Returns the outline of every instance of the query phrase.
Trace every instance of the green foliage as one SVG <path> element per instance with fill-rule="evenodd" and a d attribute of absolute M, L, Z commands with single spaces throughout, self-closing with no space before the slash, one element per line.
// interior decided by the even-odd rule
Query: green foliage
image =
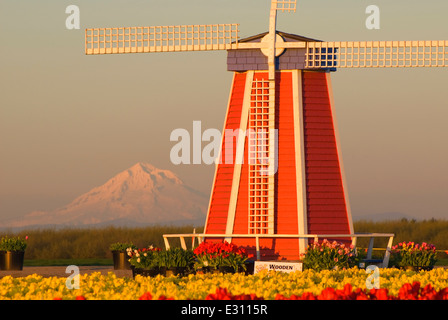
<path fill-rule="evenodd" d="M 240 272 L 245 271 L 247 270 L 246 263 L 247 259 L 248 261 L 248 256 L 246 256 L 232 252 L 222 259 L 222 265 L 232 267 L 235 272 Z"/>
<path fill-rule="evenodd" d="M 192 267 L 195 259 L 195 256 L 192 250 L 185 250 L 181 248 L 172 248 L 165 251 L 159 251 L 159 267 L 173 268 L 176 267 L 185 267 L 189 268 Z"/>
<path fill-rule="evenodd" d="M 195 259 L 195 256 L 192 250 L 185 250 L 181 248 L 174 248 L 167 250 L 162 250 L 159 248 L 153 248 L 152 246 L 148 248 L 136 249 L 128 249 L 129 263 L 137 268 L 141 268 L 147 270 L 165 268 L 172 268 L 181 267 L 192 268 Z"/>
<path fill-rule="evenodd" d="M 25 251 L 25 250 L 27 246 L 26 238 L 24 239 L 18 236 L 16 237 L 12 237 L 4 236 L 0 241 L 0 251 Z"/>
<path fill-rule="evenodd" d="M 128 243 L 124 243 L 118 242 L 110 245 L 109 249 L 112 251 L 127 251 L 125 250 L 129 248 L 133 249 L 137 249 L 137 245 L 136 247 L 132 242 Z"/>

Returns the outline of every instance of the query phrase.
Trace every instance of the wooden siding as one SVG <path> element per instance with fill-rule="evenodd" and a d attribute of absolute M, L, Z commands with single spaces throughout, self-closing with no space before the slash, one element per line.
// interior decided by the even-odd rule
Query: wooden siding
<path fill-rule="evenodd" d="M 340 160 L 338 156 L 338 152 L 326 74 L 322 72 L 303 72 L 303 102 L 306 175 L 308 220 L 308 234 L 315 234 L 327 233 L 331 234 L 342 233 L 350 233 L 348 217 L 341 172 Z"/>
<path fill-rule="evenodd" d="M 241 114 L 247 73 L 235 73 L 233 86 L 228 107 L 226 120 L 223 132 L 224 137 L 222 142 L 221 151 L 222 158 L 221 163 L 217 165 L 217 170 L 211 197 L 211 201 L 207 218 L 206 232 L 210 234 L 224 234 L 226 230 L 226 226 L 228 213 L 234 168 L 236 148 L 236 140 L 233 136 L 224 134 L 229 129 L 234 130 L 240 127 Z M 232 144 L 230 140 L 234 140 Z"/>
<path fill-rule="evenodd" d="M 307 208 L 307 234 L 323 234 L 350 233 L 347 207 L 344 190 L 329 91 L 326 74 L 322 72 L 302 72 L 302 85 L 303 115 L 304 138 Z M 276 111 L 275 126 L 278 131 L 278 170 L 275 176 L 274 215 L 274 234 L 298 234 L 297 195 L 295 157 L 300 155 L 295 153 L 292 72 L 284 71 L 278 73 L 276 87 Z M 225 155 L 217 169 L 206 226 L 206 233 L 225 233 L 234 168 L 236 141 L 233 142 L 233 147 L 225 149 L 225 139 L 235 139 L 232 137 L 225 137 L 221 149 Z M 244 163 L 242 164 L 233 230 L 233 234 L 248 234 L 248 161 L 247 137 L 244 149 Z M 262 260 L 299 260 L 299 239 L 267 239 L 260 239 Z M 246 80 L 246 73 L 236 73 L 230 99 L 224 129 L 238 129 L 240 125 L 243 100 Z M 255 239 L 233 238 L 232 242 L 247 248 L 251 254 L 255 254 Z M 267 72 L 255 72 L 254 79 L 267 78 Z M 233 163 L 225 163 L 227 157 Z"/>

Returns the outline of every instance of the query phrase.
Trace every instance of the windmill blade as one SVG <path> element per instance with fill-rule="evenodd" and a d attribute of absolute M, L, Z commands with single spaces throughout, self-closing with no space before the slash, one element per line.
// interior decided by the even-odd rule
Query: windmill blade
<path fill-rule="evenodd" d="M 101 54 L 138 53 L 167 52 L 196 51 L 222 50 L 235 49 L 238 44 L 238 28 L 239 24 L 215 24 L 211 25 L 190 25 L 168 26 L 132 27 L 110 28 L 91 28 L 85 30 L 85 51 L 86 55 Z"/>
<path fill-rule="evenodd" d="M 340 42 L 306 42 L 306 49 L 305 66 L 312 69 L 319 68 L 388 68 L 411 67 L 448 67 L 448 40 L 439 40 L 435 41 L 384 41 Z"/>
<path fill-rule="evenodd" d="M 276 7 L 277 11 L 288 12 L 292 12 L 290 11 L 296 12 L 296 4 L 297 0 L 273 0 L 274 3 L 276 3 Z"/>

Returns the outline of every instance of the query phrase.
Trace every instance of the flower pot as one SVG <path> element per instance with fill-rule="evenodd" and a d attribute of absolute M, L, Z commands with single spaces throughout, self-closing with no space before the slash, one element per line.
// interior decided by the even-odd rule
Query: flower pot
<path fill-rule="evenodd" d="M 143 275 L 143 269 L 141 268 L 137 268 L 133 266 L 131 266 L 132 274 L 132 278 L 135 278 L 136 275 Z"/>
<path fill-rule="evenodd" d="M 185 275 L 187 271 L 187 267 L 176 267 L 175 270 L 175 275 L 177 276 L 181 276 Z"/>
<path fill-rule="evenodd" d="M 165 276 L 168 277 L 177 275 L 176 270 L 176 268 L 174 267 L 170 268 L 166 268 L 165 271 Z"/>
<path fill-rule="evenodd" d="M 135 266 L 131 265 L 131 267 L 133 278 L 137 275 L 145 276 L 154 277 L 165 272 L 165 271 L 158 268 L 149 269 L 137 268 Z"/>
<path fill-rule="evenodd" d="M 126 251 L 112 251 L 113 258 L 114 270 L 130 270 L 131 268 L 131 266 L 128 260 L 129 258 Z"/>
<path fill-rule="evenodd" d="M 221 266 L 217 269 L 221 272 L 225 274 L 228 273 L 235 273 L 235 271 L 233 267 L 229 266 Z"/>
<path fill-rule="evenodd" d="M 19 270 L 19 271 L 23 269 L 24 255 L 24 251 L 1 251 L 0 254 L 0 270 Z"/>
<path fill-rule="evenodd" d="M 158 275 L 159 273 L 160 275 L 160 272 L 158 268 L 157 269 L 153 268 L 154 269 L 143 269 L 142 274 L 144 276 L 154 277 Z"/>
<path fill-rule="evenodd" d="M 218 274 L 224 271 L 219 268 L 221 267 L 216 268 L 212 267 L 201 267 L 196 270 L 196 274 Z M 232 269 L 233 271 L 233 268 Z"/>
<path fill-rule="evenodd" d="M 247 261 L 246 264 L 246 268 L 244 272 L 245 272 L 246 275 L 253 274 L 254 274 L 254 270 L 255 262 L 253 261 Z M 244 268 L 242 269 L 244 270 Z"/>
<path fill-rule="evenodd" d="M 420 267 L 419 266 L 420 270 L 429 271 L 433 269 L 435 267 L 433 266 L 428 266 L 424 267 Z"/>
<path fill-rule="evenodd" d="M 424 271 L 429 271 L 433 269 L 433 266 L 405 266 L 400 268 L 409 271 L 414 271 L 418 272 L 423 270 Z"/>
<path fill-rule="evenodd" d="M 196 273 L 197 274 L 205 274 L 210 272 L 210 271 L 209 267 L 199 267 L 201 268 L 197 268 Z"/>
<path fill-rule="evenodd" d="M 406 266 L 401 268 L 407 271 L 416 271 L 416 267 L 412 266 Z"/>
<path fill-rule="evenodd" d="M 166 268 L 165 271 L 165 275 L 166 277 L 173 276 L 182 276 L 186 273 L 187 269 L 187 267 L 173 267 L 169 268 Z"/>
<path fill-rule="evenodd" d="M 217 268 L 210 268 L 209 273 L 215 274 L 219 274 L 220 272 L 221 271 Z"/>

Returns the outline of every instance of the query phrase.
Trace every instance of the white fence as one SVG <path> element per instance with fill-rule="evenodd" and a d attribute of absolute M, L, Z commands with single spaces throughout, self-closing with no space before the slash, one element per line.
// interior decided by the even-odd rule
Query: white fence
<path fill-rule="evenodd" d="M 170 249 L 169 238 L 179 238 L 182 249 L 187 249 L 185 238 L 191 238 L 192 248 L 194 247 L 195 240 L 197 239 L 199 243 L 203 242 L 205 238 L 254 238 L 256 246 L 256 257 L 258 261 L 261 258 L 259 241 L 260 238 L 295 238 L 299 239 L 303 238 L 308 239 L 314 239 L 315 243 L 320 239 L 351 238 L 352 244 L 356 247 L 358 238 L 369 238 L 369 242 L 366 259 L 367 261 L 372 259 L 372 253 L 375 238 L 389 238 L 383 258 L 381 267 L 385 268 L 389 265 L 390 253 L 393 241 L 395 235 L 390 233 L 366 233 L 344 234 L 264 234 L 204 234 L 192 233 L 190 234 L 165 234 L 163 235 L 165 246 L 167 250 Z"/>

